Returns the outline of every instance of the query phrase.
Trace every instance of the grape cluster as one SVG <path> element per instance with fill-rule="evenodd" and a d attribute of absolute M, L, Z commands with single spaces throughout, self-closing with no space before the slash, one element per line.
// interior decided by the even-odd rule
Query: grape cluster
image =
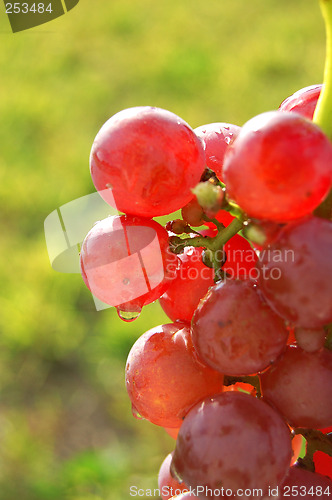
<path fill-rule="evenodd" d="M 96 136 L 90 156 L 91 175 L 96 188 L 106 201 L 124 213 L 96 223 L 84 240 L 80 255 L 82 275 L 87 286 L 96 297 L 117 309 L 121 318 L 129 322 L 137 317 L 144 306 L 158 299 L 171 323 L 157 326 L 140 336 L 130 351 L 126 366 L 126 384 L 134 415 L 163 427 L 176 439 L 175 451 L 165 459 L 160 469 L 159 484 L 163 500 L 177 494 L 178 500 L 193 497 L 217 499 L 223 496 L 269 497 L 274 490 L 282 497 L 302 486 L 302 496 L 328 498 L 332 493 L 331 451 L 332 401 L 332 232 L 331 211 L 323 216 L 319 210 L 332 188 L 332 143 L 311 118 L 322 86 L 313 86 L 298 92 L 283 102 L 278 110 L 260 114 L 241 127 L 224 123 L 207 124 L 194 130 L 174 113 L 153 107 L 137 107 L 120 112 L 108 120 Z M 164 227 L 153 218 L 181 210 L 182 216 L 169 221 Z M 307 451 L 303 459 L 297 459 L 304 437 Z"/>

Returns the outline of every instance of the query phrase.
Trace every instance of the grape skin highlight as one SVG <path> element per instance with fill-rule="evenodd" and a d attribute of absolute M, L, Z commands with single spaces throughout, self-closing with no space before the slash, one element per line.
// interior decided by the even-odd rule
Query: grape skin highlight
<path fill-rule="evenodd" d="M 168 240 L 168 233 L 160 224 L 153 220 L 126 216 L 112 216 L 96 223 L 83 241 L 80 254 L 81 274 L 86 285 L 95 296 L 107 304 L 118 307 L 122 310 L 133 311 L 140 311 L 143 306 L 156 300 L 164 293 L 169 285 L 178 264 L 177 257 L 169 251 Z"/>
<path fill-rule="evenodd" d="M 229 197 L 233 200 L 252 218 L 265 219 L 278 222 L 286 222 L 297 219 L 310 213 L 322 202 L 329 192 L 332 184 L 332 144 L 318 126 L 296 113 L 274 111 L 261 114 L 250 120 L 243 126 L 235 142 L 225 153 L 223 175 Z"/>
<path fill-rule="evenodd" d="M 92 179 L 97 190 L 106 201 L 112 205 L 114 198 L 117 209 L 128 214 L 146 217 L 154 217 L 171 213 L 183 207 L 194 197 L 191 190 L 199 181 L 205 167 L 205 156 L 201 142 L 187 123 L 171 112 L 158 108 L 145 106 L 130 108 L 122 111 L 110 118 L 99 131 L 93 144 L 90 157 L 90 167 Z M 108 197 L 108 187 L 112 196 Z"/>

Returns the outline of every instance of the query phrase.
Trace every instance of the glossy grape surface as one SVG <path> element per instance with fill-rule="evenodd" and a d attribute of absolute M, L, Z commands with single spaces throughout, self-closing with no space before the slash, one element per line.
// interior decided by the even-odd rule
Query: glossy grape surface
<path fill-rule="evenodd" d="M 165 427 L 179 427 L 183 419 L 193 405 L 205 397 L 222 391 L 223 375 L 202 363 L 197 356 L 191 341 L 189 324 L 181 322 L 158 326 L 143 334 L 134 344 L 129 354 L 126 367 L 126 383 L 129 396 L 135 410 L 143 417 L 158 425 Z"/>
<path fill-rule="evenodd" d="M 311 120 L 312 120 L 319 96 L 322 88 L 322 84 L 309 86 L 299 90 L 292 95 L 285 99 L 279 106 L 279 110 L 284 111 L 288 111 L 295 112 Z"/>
<path fill-rule="evenodd" d="M 222 171 L 225 153 L 227 149 L 234 141 L 238 135 L 241 129 L 239 126 L 226 123 L 210 123 L 212 124 L 203 125 L 193 130 L 200 139 L 201 139 L 204 146 L 207 167 L 214 171 L 218 178 L 222 181 Z"/>
<path fill-rule="evenodd" d="M 251 283 L 235 280 L 228 280 L 219 283 L 210 289 L 208 293 L 195 312 L 192 321 L 192 338 L 197 351 L 203 360 L 212 367 L 228 375 L 238 375 L 253 374 L 265 368 L 281 354 L 285 348 L 288 336 L 288 332 L 282 319 L 270 309 L 268 305 L 261 300 Z"/>
<path fill-rule="evenodd" d="M 294 113 L 282 113 L 275 111 L 261 114 L 247 122 L 242 128 L 235 142 L 225 153 L 223 175 L 229 197 L 234 200 L 251 218 L 266 219 L 278 222 L 287 222 L 299 218 L 312 212 L 323 200 L 329 192 L 332 184 L 332 144 L 319 128 L 310 121 Z"/>
<path fill-rule="evenodd" d="M 332 321 L 332 261 L 331 257 L 332 239 L 332 222 L 314 217 L 309 217 L 286 226 L 279 234 L 272 244 L 263 251 L 257 264 L 259 287 L 269 305 L 284 318 L 294 324 L 306 328 L 318 328 Z"/>
<path fill-rule="evenodd" d="M 177 257 L 168 250 L 168 233 L 162 226 L 153 220 L 136 217 L 115 216 L 104 219 L 95 224 L 86 237 L 82 245 L 80 257 L 82 276 L 87 286 L 95 296 L 107 304 L 131 311 L 140 310 L 143 306 L 159 298 L 167 288 L 178 264 Z"/>
<path fill-rule="evenodd" d="M 261 401 L 247 394 L 232 392 L 227 392 L 210 399 L 206 399 L 191 410 L 185 419 L 180 429 L 172 462 L 172 469 L 189 486 L 194 489 L 199 485 L 213 490 L 222 488 L 232 490 L 232 497 L 238 498 L 236 494 L 238 488 L 244 489 L 262 488 L 263 493 L 267 494 L 268 486 L 272 487 L 281 483 L 287 473 L 292 455 L 290 433 L 288 428 L 278 413 Z M 217 499 L 223 495 L 214 493 L 210 496 L 203 493 L 198 495 L 201 498 Z"/>
<path fill-rule="evenodd" d="M 114 200 L 117 209 L 128 214 L 151 217 L 172 213 L 187 204 L 193 197 L 191 190 L 199 181 L 205 167 L 205 156 L 201 142 L 187 123 L 173 113 L 159 108 L 149 107 L 135 107 L 121 111 L 109 119 L 98 132 L 92 147 L 90 158 L 90 167 L 92 179 L 96 188 L 104 199 L 112 205 Z"/>
<path fill-rule="evenodd" d="M 300 347 L 289 346 L 284 354 L 265 372 L 260 376 L 263 398 L 279 410 L 292 427 L 320 428 L 332 425 L 332 352 L 325 349 L 312 353 L 304 351 Z"/>

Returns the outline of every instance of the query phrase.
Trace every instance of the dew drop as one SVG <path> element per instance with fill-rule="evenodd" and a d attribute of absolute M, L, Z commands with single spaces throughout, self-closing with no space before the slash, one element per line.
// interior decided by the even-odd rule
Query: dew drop
<path fill-rule="evenodd" d="M 133 404 L 131 408 L 132 412 L 132 413 L 134 417 L 135 418 L 139 420 L 143 420 L 144 418 L 140 415 L 138 411 L 134 405 Z"/>
<path fill-rule="evenodd" d="M 140 316 L 141 310 L 141 309 L 134 311 L 124 311 L 118 308 L 117 309 L 117 313 L 120 319 L 121 319 L 126 322 L 131 322 L 138 318 Z"/>
<path fill-rule="evenodd" d="M 231 140 L 231 138 L 230 137 L 226 137 L 225 140 L 226 144 L 230 144 Z"/>

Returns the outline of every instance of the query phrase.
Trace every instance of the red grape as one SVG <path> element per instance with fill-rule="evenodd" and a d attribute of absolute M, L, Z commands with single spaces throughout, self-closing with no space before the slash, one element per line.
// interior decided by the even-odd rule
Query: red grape
<path fill-rule="evenodd" d="M 312 120 L 319 96 L 322 88 L 322 84 L 309 86 L 299 90 L 292 95 L 285 99 L 279 106 L 279 110 L 284 111 L 290 111 L 295 112 L 311 120 Z"/>
<path fill-rule="evenodd" d="M 188 491 L 189 489 L 184 483 L 180 483 L 174 478 L 172 476 L 170 472 L 170 466 L 172 459 L 172 455 L 171 453 L 167 455 L 160 468 L 158 476 L 158 487 L 161 494 L 162 500 L 167 500 L 174 496 L 179 494 L 184 491 Z"/>
<path fill-rule="evenodd" d="M 268 488 L 277 486 L 284 478 L 288 470 L 292 454 L 290 432 L 287 426 L 277 412 L 263 402 L 247 394 L 236 392 L 226 392 L 197 404 L 186 417 L 180 429 L 172 462 L 171 470 L 198 494 L 199 498 L 216 499 L 222 497 L 221 488 L 231 490 L 231 496 L 237 498 L 237 489 L 251 490 L 250 498 L 255 497 L 254 489 L 258 488 L 262 490 L 260 496 L 267 495 Z M 208 492 L 207 488 L 218 491 Z M 203 492 L 197 488 L 202 486 Z"/>
<path fill-rule="evenodd" d="M 205 363 L 225 374 L 232 375 L 240 375 L 253 374 L 265 368 L 282 353 L 286 346 L 288 332 L 282 319 L 270 309 L 268 305 L 261 300 L 251 283 L 235 280 L 229 280 L 219 283 L 210 289 L 208 293 L 195 311 L 192 322 L 192 338 L 197 351 Z"/>
<path fill-rule="evenodd" d="M 193 405 L 205 397 L 222 391 L 223 377 L 220 373 L 204 365 L 198 358 L 191 341 L 189 324 L 181 322 L 158 326 L 143 334 L 134 344 L 129 354 L 126 367 L 126 384 L 130 399 L 135 410 L 143 417 L 155 424 L 165 427 L 179 427 L 183 419 Z"/>
<path fill-rule="evenodd" d="M 314 455 L 314 459 L 315 469 L 316 472 L 328 477 L 332 480 L 332 457 L 323 452 L 320 451 L 316 451 Z"/>
<path fill-rule="evenodd" d="M 286 222 L 299 218 L 312 212 L 323 200 L 329 192 L 332 184 L 332 144 L 316 124 L 294 113 L 282 113 L 275 111 L 261 114 L 247 122 L 243 127 L 233 145 L 226 151 L 223 172 L 224 180 L 229 197 L 237 203 L 250 217 L 271 220 L 278 222 Z"/>
<path fill-rule="evenodd" d="M 305 470 L 295 465 L 290 468 L 287 476 L 279 489 L 281 499 L 285 498 L 286 499 L 290 497 L 297 496 L 306 500 L 322 499 L 329 500 L 332 493 L 332 481 L 323 475 Z"/>
<path fill-rule="evenodd" d="M 314 352 L 324 347 L 325 340 L 326 334 L 325 330 L 323 328 L 315 329 L 310 329 L 299 327 L 295 329 L 295 336 L 297 345 L 307 352 Z"/>
<path fill-rule="evenodd" d="M 116 306 L 123 311 L 140 311 L 143 306 L 159 298 L 166 289 L 174 275 L 178 260 L 176 256 L 169 251 L 168 244 L 168 233 L 162 226 L 153 220 L 126 216 L 115 216 L 104 219 L 95 224 L 86 237 L 82 245 L 80 259 L 82 276 L 87 286 L 96 297 L 109 305 Z"/>
<path fill-rule="evenodd" d="M 326 349 L 315 352 L 307 352 L 298 347 L 288 346 L 284 354 L 266 371 L 261 376 L 261 386 L 264 399 L 270 403 L 280 411 L 292 427 L 321 428 L 332 424 L 332 352 Z"/>
<path fill-rule="evenodd" d="M 99 131 L 93 144 L 90 159 L 91 176 L 96 188 L 104 199 L 112 205 L 114 198 L 117 209 L 128 214 L 150 217 L 168 214 L 181 208 L 193 198 L 191 190 L 199 181 L 205 167 L 205 157 L 201 142 L 187 123 L 171 112 L 153 107 L 135 107 L 121 111 L 109 119 Z M 110 196 L 106 195 L 110 190 Z"/>
<path fill-rule="evenodd" d="M 210 123 L 212 124 L 203 125 L 193 130 L 200 139 L 201 139 L 205 149 L 206 165 L 209 168 L 214 171 L 218 178 L 222 181 L 222 168 L 223 166 L 225 153 L 227 149 L 234 141 L 238 135 L 241 129 L 239 126 L 226 123 Z"/>
<path fill-rule="evenodd" d="M 298 326 L 306 328 L 318 328 L 332 321 L 332 261 L 331 257 L 332 241 L 332 222 L 314 217 L 309 217 L 288 225 L 282 230 L 272 244 L 261 253 L 257 264 L 258 274 L 258 281 L 262 294 L 271 307 L 284 318 Z"/>
<path fill-rule="evenodd" d="M 163 309 L 172 321 L 181 320 L 190 322 L 194 312 L 200 300 L 207 292 L 210 286 L 214 285 L 214 271 L 202 263 L 202 248 L 190 247 L 186 247 L 183 253 L 179 255 L 180 265 L 176 273 L 175 279 L 171 283 L 166 291 L 159 300 Z"/>

